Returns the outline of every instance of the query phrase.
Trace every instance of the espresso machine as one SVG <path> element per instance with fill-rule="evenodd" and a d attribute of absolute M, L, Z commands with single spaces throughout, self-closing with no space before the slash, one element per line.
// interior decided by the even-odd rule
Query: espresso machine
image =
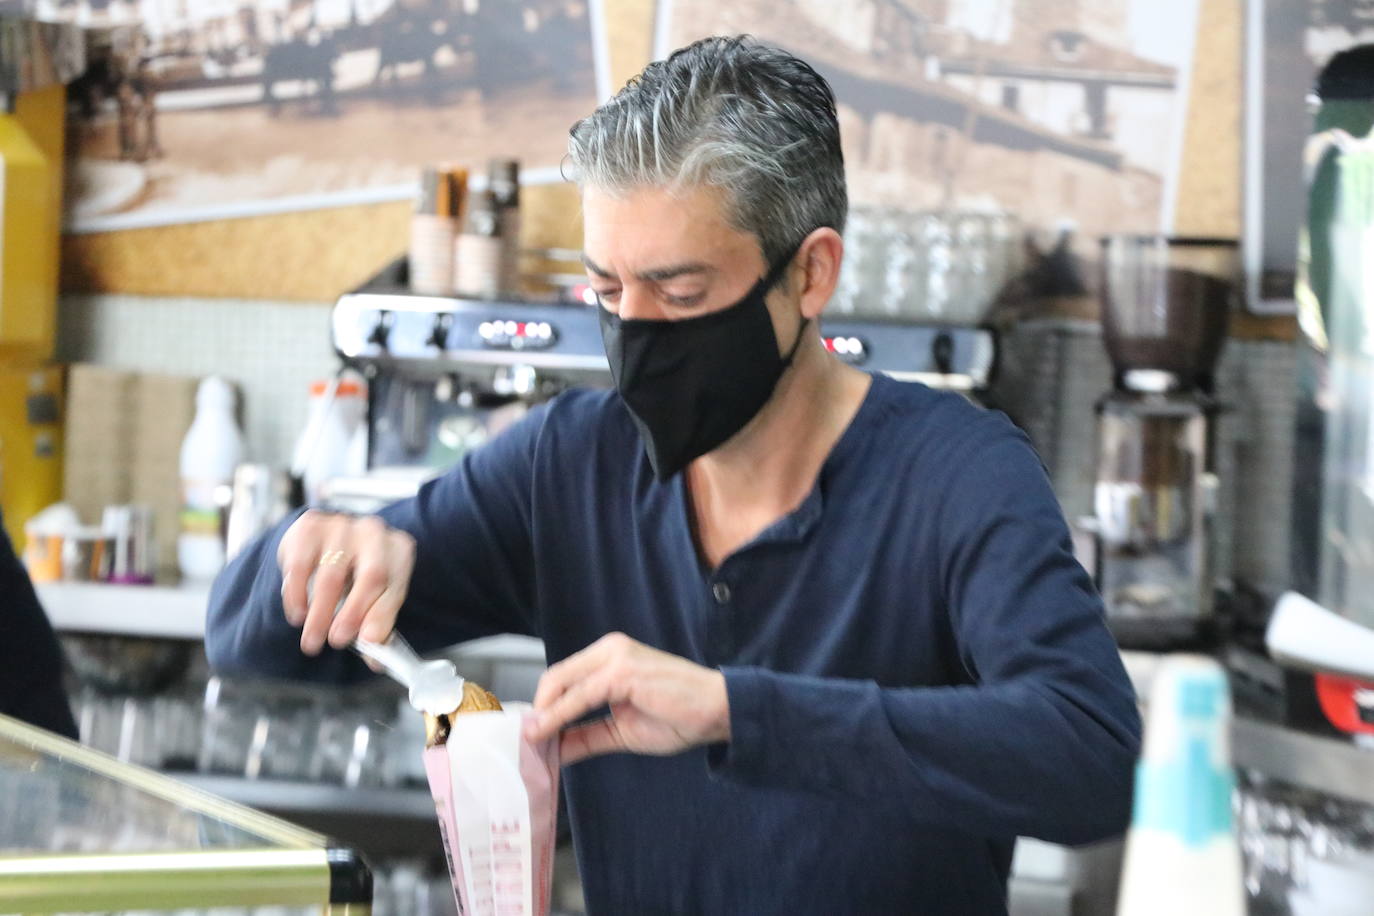
<path fill-rule="evenodd" d="M 1095 580 L 1106 604 L 1108 623 L 1124 648 L 1159 649 L 1187 646 L 1210 638 L 1214 613 L 1213 530 L 1218 487 L 1214 461 L 1215 402 L 1213 372 L 1223 344 L 1239 274 L 1239 250 L 1232 240 L 1118 235 L 1102 241 L 1102 319 L 1104 342 L 1114 369 L 1114 387 L 1097 404 L 1098 441 L 1094 501 Z"/>
<path fill-rule="evenodd" d="M 410 288 L 407 262 L 402 258 L 358 289 L 339 298 L 330 317 L 333 345 L 344 364 L 368 377 L 368 472 L 364 478 L 330 481 L 330 506 L 366 512 L 413 493 L 424 480 L 439 473 L 509 425 L 532 406 L 569 387 L 610 387 L 611 378 L 603 347 L 595 298 L 585 286 L 567 285 L 561 293 L 542 298 L 504 296 L 498 299 L 415 294 Z M 923 324 L 890 319 L 843 316 L 823 323 L 823 343 L 836 357 L 858 367 L 977 397 L 987 386 L 996 364 L 996 337 L 984 328 Z"/>
<path fill-rule="evenodd" d="M 367 435 L 367 472 L 363 477 L 330 481 L 327 487 L 331 506 L 361 512 L 374 511 L 387 503 L 413 494 L 421 483 L 438 474 L 515 422 L 531 407 L 572 386 L 607 386 L 611 382 L 594 313 L 583 304 L 555 296 L 539 301 L 428 295 L 412 292 L 407 261 L 400 258 L 355 291 L 340 296 L 331 315 L 331 341 L 343 364 L 364 374 L 368 382 Z"/>

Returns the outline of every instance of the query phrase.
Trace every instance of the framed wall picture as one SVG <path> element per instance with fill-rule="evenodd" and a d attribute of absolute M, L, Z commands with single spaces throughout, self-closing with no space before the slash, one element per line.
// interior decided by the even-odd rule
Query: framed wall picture
<path fill-rule="evenodd" d="M 659 0 L 656 47 L 658 57 L 703 36 L 746 33 L 788 49 L 816 67 L 831 83 L 837 96 L 852 201 L 860 206 L 1001 211 L 1033 226 L 1072 225 L 1084 240 L 1112 232 L 1168 232 L 1173 223 L 1199 0 L 859 0 Z"/>
<path fill-rule="evenodd" d="M 419 166 L 437 162 L 466 163 L 480 176 L 489 157 L 518 158 L 527 185 L 560 181 L 568 128 L 610 94 L 600 0 L 243 0 L 189 3 L 182 0 L 25 0 L 31 14 L 74 21 L 92 28 L 91 68 L 69 91 L 72 131 L 68 231 L 103 231 L 407 198 L 413 194 Z"/>

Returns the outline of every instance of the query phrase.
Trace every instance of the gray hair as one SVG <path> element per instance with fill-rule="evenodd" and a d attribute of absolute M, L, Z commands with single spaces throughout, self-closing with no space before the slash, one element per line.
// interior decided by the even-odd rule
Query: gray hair
<path fill-rule="evenodd" d="M 697 187 L 719 187 L 726 193 L 728 221 L 737 229 L 755 236 L 770 267 L 791 256 L 805 236 L 821 226 L 843 231 L 848 203 L 835 102 L 831 87 L 811 66 L 782 50 L 739 36 L 704 38 L 651 65 L 590 116 L 576 123 L 570 131 L 569 158 L 577 183 L 613 193 L 645 187 L 660 187 L 675 191 Z"/>

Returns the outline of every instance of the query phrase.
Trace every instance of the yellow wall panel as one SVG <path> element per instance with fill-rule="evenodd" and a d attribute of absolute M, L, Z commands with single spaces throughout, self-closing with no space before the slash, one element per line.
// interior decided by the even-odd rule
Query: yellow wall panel
<path fill-rule="evenodd" d="M 16 95 L 12 113 L 0 111 L 0 194 L 0 236 L 4 246 L 0 254 L 0 355 L 41 361 L 51 356 L 55 338 L 65 105 L 65 87 L 58 85 Z"/>

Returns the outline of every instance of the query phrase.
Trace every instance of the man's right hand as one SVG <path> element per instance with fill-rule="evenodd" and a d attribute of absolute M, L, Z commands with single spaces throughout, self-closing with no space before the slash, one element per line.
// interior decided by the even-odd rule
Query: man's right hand
<path fill-rule="evenodd" d="M 414 565 L 415 541 L 408 533 L 388 527 L 378 516 L 356 517 L 309 510 L 290 526 L 280 542 L 277 559 L 283 575 L 282 597 L 286 618 L 293 626 L 302 626 L 301 649 L 307 654 L 318 654 L 326 641 L 335 648 L 344 649 L 359 635 L 371 641 L 383 642 L 391 632 L 409 585 Z"/>

